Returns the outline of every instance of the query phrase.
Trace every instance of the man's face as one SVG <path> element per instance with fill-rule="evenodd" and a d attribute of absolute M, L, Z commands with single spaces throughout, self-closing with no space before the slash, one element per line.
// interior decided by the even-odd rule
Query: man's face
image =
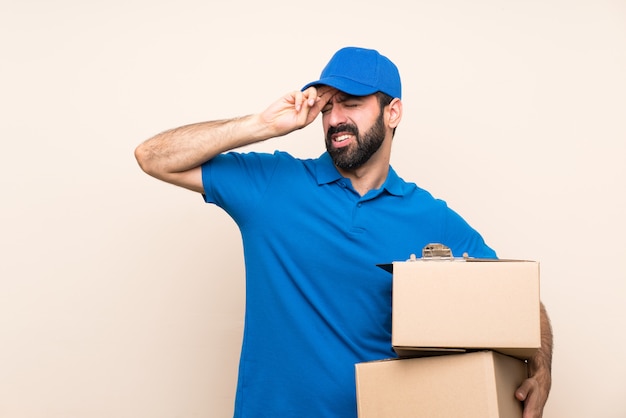
<path fill-rule="evenodd" d="M 326 131 L 326 147 L 336 166 L 342 169 L 349 170 L 357 169 L 367 162 L 379 149 L 385 138 L 384 114 L 375 95 L 365 96 L 351 96 L 338 91 L 322 110 L 323 118 L 323 125 Z"/>

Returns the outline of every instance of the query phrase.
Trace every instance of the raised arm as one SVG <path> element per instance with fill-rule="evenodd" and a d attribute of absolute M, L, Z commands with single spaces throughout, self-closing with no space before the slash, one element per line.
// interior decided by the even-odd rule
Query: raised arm
<path fill-rule="evenodd" d="M 201 193 L 204 191 L 201 177 L 200 166 L 219 154 L 245 145 L 284 135 L 308 125 L 315 119 L 329 98 L 331 89 L 322 87 L 319 91 L 312 87 L 303 92 L 297 91 L 286 94 L 261 113 L 232 119 L 196 123 L 175 128 L 158 134 L 139 145 L 135 151 L 135 156 L 141 168 L 148 174 L 163 181 Z"/>

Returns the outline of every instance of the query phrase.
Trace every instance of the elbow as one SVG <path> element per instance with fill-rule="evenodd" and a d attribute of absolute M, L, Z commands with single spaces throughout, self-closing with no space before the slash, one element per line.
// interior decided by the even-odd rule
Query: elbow
<path fill-rule="evenodd" d="M 136 160 L 140 168 L 147 174 L 154 175 L 154 171 L 152 167 L 151 160 L 152 162 L 151 154 L 152 154 L 144 142 L 135 148 L 134 155 Z"/>

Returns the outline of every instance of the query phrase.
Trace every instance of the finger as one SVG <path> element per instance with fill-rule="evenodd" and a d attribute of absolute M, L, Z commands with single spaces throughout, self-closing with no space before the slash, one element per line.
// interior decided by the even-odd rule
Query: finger
<path fill-rule="evenodd" d="M 295 109 L 298 113 L 302 108 L 302 106 L 305 99 L 305 96 L 303 92 L 299 91 L 295 91 L 292 95 L 293 96 Z"/>
<path fill-rule="evenodd" d="M 515 397 L 524 404 L 523 411 L 523 418 L 541 418 L 542 414 L 542 408 L 537 395 L 537 383 L 534 379 L 530 378 L 525 380 L 515 392 Z"/>
<path fill-rule="evenodd" d="M 305 90 L 304 93 L 306 95 L 311 99 L 315 100 L 309 100 L 310 106 L 313 106 L 314 103 L 323 100 L 327 102 L 339 91 L 335 88 L 330 86 L 324 85 L 318 85 L 316 86 L 312 86 Z"/>
<path fill-rule="evenodd" d="M 524 403 L 523 414 L 523 418 L 542 418 L 542 408 L 539 404 L 535 397 L 533 398 L 531 394 Z"/>
<path fill-rule="evenodd" d="M 534 380 L 532 379 L 527 379 L 522 382 L 522 383 L 519 388 L 515 391 L 515 395 L 518 400 L 521 401 L 525 401 L 528 397 L 529 393 L 532 392 L 533 389 L 536 384 Z"/>
<path fill-rule="evenodd" d="M 336 88 L 326 85 L 321 85 L 317 86 L 317 92 L 319 97 L 325 96 L 329 94 L 331 96 L 338 91 Z"/>
<path fill-rule="evenodd" d="M 315 86 L 312 86 L 302 92 L 306 100 L 306 105 L 307 103 L 308 107 L 313 107 L 320 100 L 319 91 Z"/>
<path fill-rule="evenodd" d="M 320 111 L 330 102 L 337 92 L 337 90 L 333 88 L 327 86 L 323 89 L 318 89 L 318 95 L 315 103 L 313 107 L 316 111 Z"/>

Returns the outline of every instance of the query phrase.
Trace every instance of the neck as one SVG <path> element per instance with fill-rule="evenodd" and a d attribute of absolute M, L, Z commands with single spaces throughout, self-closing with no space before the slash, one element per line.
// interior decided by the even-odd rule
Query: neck
<path fill-rule="evenodd" d="M 349 170 L 337 168 L 341 175 L 351 180 L 353 188 L 362 196 L 371 190 L 379 189 L 385 183 L 389 171 L 390 153 L 390 146 L 384 144 L 367 162 L 358 168 Z"/>
<path fill-rule="evenodd" d="M 371 190 L 379 189 L 385 183 L 389 169 L 389 165 L 383 170 L 362 170 L 360 169 L 349 171 L 339 169 L 340 173 L 345 177 L 350 179 L 353 187 L 360 196 L 363 196 Z"/>

